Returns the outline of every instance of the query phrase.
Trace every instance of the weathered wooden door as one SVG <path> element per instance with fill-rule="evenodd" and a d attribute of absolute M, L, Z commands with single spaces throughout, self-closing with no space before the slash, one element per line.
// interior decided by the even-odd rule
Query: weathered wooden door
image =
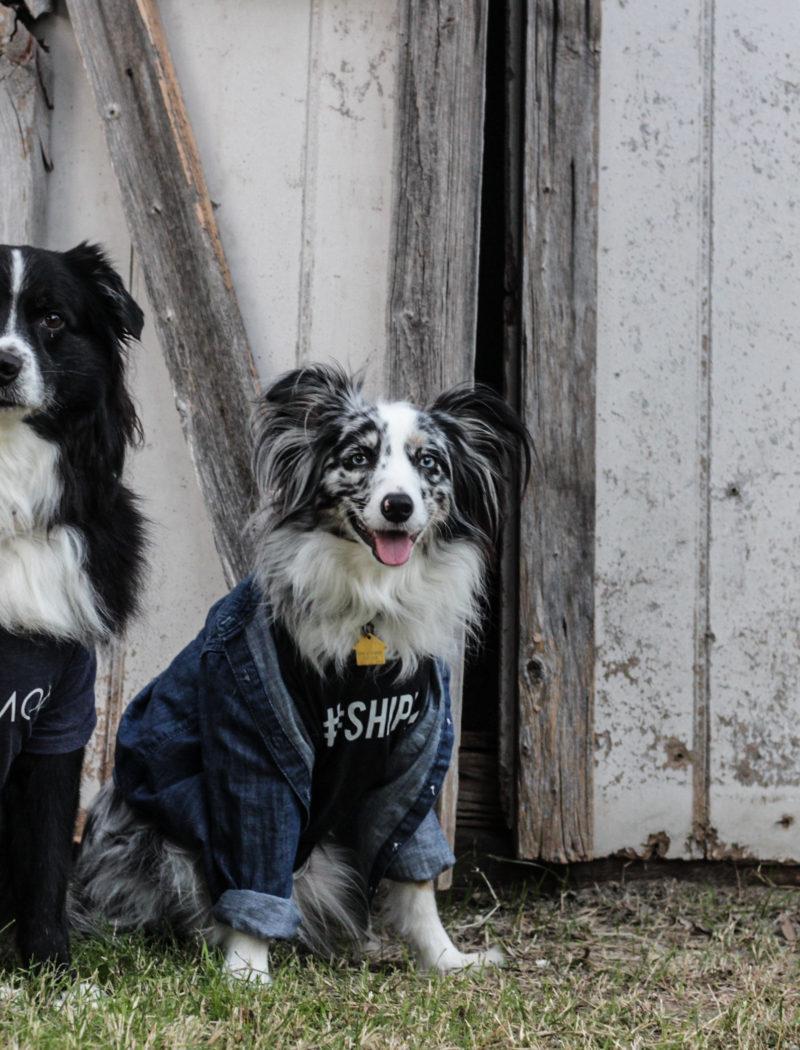
<path fill-rule="evenodd" d="M 596 387 L 592 381 L 594 301 L 591 284 L 596 23 L 586 21 L 592 5 L 531 3 L 528 13 L 523 232 L 521 392 L 537 443 L 537 469 L 521 532 L 517 821 L 519 854 L 557 860 L 608 856 L 800 859 L 800 687 L 797 442 L 800 393 L 797 167 L 800 136 L 800 11 L 791 3 L 697 0 L 677 9 L 653 0 L 604 5 L 599 99 Z"/>

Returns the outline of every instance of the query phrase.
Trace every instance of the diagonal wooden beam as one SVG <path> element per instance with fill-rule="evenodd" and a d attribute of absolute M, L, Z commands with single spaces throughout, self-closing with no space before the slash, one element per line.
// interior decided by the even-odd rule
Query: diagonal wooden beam
<path fill-rule="evenodd" d="M 228 581 L 233 583 L 250 569 L 242 528 L 251 509 L 253 490 L 250 466 L 249 409 L 257 388 L 256 372 L 219 235 L 196 146 L 155 0 L 69 0 L 68 8 L 81 54 L 103 124 L 133 246 L 140 258 L 158 337 L 172 380 L 178 412 L 208 510 L 219 555 Z"/>
<path fill-rule="evenodd" d="M 404 21 L 396 100 L 396 171 L 393 198 L 393 241 L 388 318 L 387 386 L 392 395 L 424 404 L 443 389 L 474 378 L 488 0 L 464 4 L 445 0 L 407 0 L 403 10 Z M 440 821 L 451 843 L 455 837 L 458 790 L 458 767 L 463 681 L 463 643 L 451 686 L 456 739 L 453 762 L 441 794 L 439 809 Z M 449 873 L 439 879 L 440 889 L 450 885 Z"/>

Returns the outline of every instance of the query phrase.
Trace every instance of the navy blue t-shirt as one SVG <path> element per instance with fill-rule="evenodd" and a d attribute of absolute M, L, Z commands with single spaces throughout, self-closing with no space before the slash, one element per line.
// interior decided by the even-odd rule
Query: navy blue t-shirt
<path fill-rule="evenodd" d="M 96 723 L 94 688 L 97 662 L 93 652 L 75 643 L 58 641 L 42 636 L 15 636 L 0 628 L 0 788 L 5 782 L 12 763 L 20 752 L 40 754 L 62 754 L 82 748 L 90 739 Z"/>

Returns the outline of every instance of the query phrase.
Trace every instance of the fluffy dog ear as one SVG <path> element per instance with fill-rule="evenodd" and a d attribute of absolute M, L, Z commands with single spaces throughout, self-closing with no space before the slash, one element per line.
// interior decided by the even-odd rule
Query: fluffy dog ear
<path fill-rule="evenodd" d="M 139 339 L 144 325 L 144 313 L 125 288 L 121 278 L 109 263 L 100 246 L 84 242 L 65 253 L 65 259 L 93 291 L 107 326 L 117 340 L 124 341 L 130 338 Z"/>
<path fill-rule="evenodd" d="M 100 246 L 83 242 L 64 254 L 64 258 L 92 299 L 91 321 L 99 338 L 108 351 L 109 370 L 106 397 L 96 407 L 92 420 L 94 454 L 104 456 L 109 467 L 118 475 L 122 470 L 127 444 L 136 445 L 143 441 L 143 430 L 127 386 L 125 345 L 130 338 L 140 338 L 145 316 L 125 288 L 121 278 L 109 263 Z"/>
<path fill-rule="evenodd" d="M 336 366 L 312 365 L 285 373 L 274 381 L 261 397 L 260 404 L 265 413 L 284 426 L 316 427 L 322 419 L 329 417 L 331 413 L 341 409 L 344 403 L 351 402 L 359 396 L 361 385 Z"/>
<path fill-rule="evenodd" d="M 322 467 L 315 453 L 315 441 L 329 424 L 335 423 L 345 409 L 353 407 L 360 399 L 360 384 L 340 369 L 332 366 L 315 365 L 289 372 L 277 378 L 259 399 L 253 417 L 254 470 L 260 494 L 270 501 L 275 511 L 282 520 L 304 508 L 314 489 L 316 473 Z"/>
<path fill-rule="evenodd" d="M 456 527 L 466 534 L 477 532 L 486 544 L 493 545 L 498 536 L 504 483 L 510 478 L 512 465 L 522 456 L 524 483 L 528 481 L 531 461 L 531 440 L 528 431 L 514 410 L 489 386 L 457 387 L 440 395 L 427 411 L 446 435 L 451 450 L 450 454 Z"/>

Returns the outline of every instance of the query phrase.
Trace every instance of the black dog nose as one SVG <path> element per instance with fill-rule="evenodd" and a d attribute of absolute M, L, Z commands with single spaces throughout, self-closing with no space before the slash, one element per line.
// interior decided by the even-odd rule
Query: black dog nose
<path fill-rule="evenodd" d="M 412 513 L 414 508 L 413 499 L 404 493 L 392 493 L 383 498 L 381 505 L 381 510 L 384 518 L 393 523 L 401 523 L 408 520 Z"/>
<path fill-rule="evenodd" d="M 0 387 L 9 386 L 19 374 L 22 368 L 22 360 L 15 354 L 9 350 L 0 349 Z"/>

